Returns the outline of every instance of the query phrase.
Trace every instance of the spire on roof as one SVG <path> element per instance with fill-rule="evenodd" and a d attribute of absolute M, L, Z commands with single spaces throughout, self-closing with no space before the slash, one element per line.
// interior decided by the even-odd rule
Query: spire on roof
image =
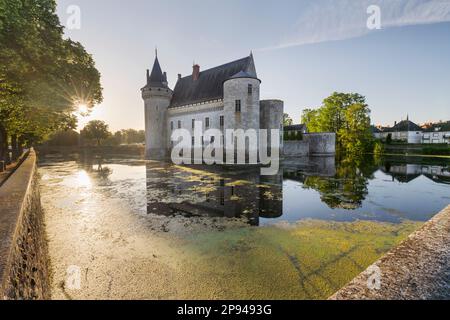
<path fill-rule="evenodd" d="M 248 62 L 246 67 L 245 70 L 241 70 L 248 74 L 255 78 L 257 78 L 256 68 L 255 65 L 252 50 L 248 58 Z"/>
<path fill-rule="evenodd" d="M 157 55 L 157 49 L 155 49 L 155 54 L 156 54 L 152 70 L 150 76 L 149 76 L 147 85 L 154 87 L 167 87 L 163 84 L 165 83 L 165 78 L 161 68 L 159 62 Z"/>

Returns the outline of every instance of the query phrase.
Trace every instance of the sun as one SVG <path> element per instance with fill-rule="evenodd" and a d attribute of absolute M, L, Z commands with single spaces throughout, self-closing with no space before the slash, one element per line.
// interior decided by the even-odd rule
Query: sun
<path fill-rule="evenodd" d="M 84 115 L 82 114 L 87 114 L 89 111 L 89 109 L 87 105 L 83 103 L 81 103 L 77 105 L 77 110 L 80 114 Z"/>

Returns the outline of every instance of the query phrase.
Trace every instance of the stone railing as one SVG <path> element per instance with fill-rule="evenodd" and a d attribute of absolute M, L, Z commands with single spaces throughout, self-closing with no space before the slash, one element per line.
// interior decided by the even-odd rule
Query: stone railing
<path fill-rule="evenodd" d="M 449 206 L 427 222 L 418 230 L 411 235 L 402 243 L 368 268 L 330 298 L 334 300 L 355 300 L 366 299 L 373 300 L 377 299 L 386 300 L 411 299 L 415 300 L 430 299 L 450 299 L 450 206 Z"/>
<path fill-rule="evenodd" d="M 48 299 L 50 295 L 49 287 L 48 254 L 44 228 L 43 215 L 40 200 L 35 151 L 31 150 L 28 156 L 0 188 L 0 299 Z"/>

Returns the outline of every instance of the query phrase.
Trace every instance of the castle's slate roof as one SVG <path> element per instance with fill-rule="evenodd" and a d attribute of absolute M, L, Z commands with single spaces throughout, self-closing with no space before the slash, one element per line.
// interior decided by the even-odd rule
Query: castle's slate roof
<path fill-rule="evenodd" d="M 229 79 L 248 78 L 256 78 L 255 76 L 249 73 L 244 71 L 241 71 L 236 74 L 230 77 Z"/>
<path fill-rule="evenodd" d="M 210 69 L 200 72 L 199 77 L 196 81 L 194 81 L 192 75 L 179 79 L 174 88 L 170 107 L 175 107 L 223 98 L 223 83 L 227 80 L 239 74 L 246 77 L 257 78 L 253 57 L 251 54 L 250 56 Z"/>
<path fill-rule="evenodd" d="M 146 87 L 159 87 L 163 88 L 167 86 L 164 84 L 168 82 L 167 81 L 163 73 L 161 68 L 157 57 L 156 56 L 154 63 L 151 73 L 147 80 L 147 84 Z"/>

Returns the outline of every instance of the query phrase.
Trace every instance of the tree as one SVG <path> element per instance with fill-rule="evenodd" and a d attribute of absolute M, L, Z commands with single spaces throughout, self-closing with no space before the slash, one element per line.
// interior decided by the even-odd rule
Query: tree
<path fill-rule="evenodd" d="M 72 113 L 79 103 L 85 104 L 92 108 L 96 104 L 102 102 L 102 89 L 100 85 L 100 75 L 95 66 L 93 59 L 84 49 L 82 45 L 69 39 L 63 39 L 63 29 L 56 14 L 56 0 L 0 0 L 0 146 L 0 157 L 5 158 L 5 151 L 9 135 L 13 143 L 13 149 L 19 145 L 26 144 L 30 145 L 45 139 L 53 132 L 58 130 L 75 128 L 77 119 Z"/>
<path fill-rule="evenodd" d="M 97 146 L 100 146 L 102 141 L 105 140 L 111 136 L 111 134 L 109 131 L 108 125 L 103 121 L 97 120 L 92 120 L 86 125 L 80 133 L 82 138 L 88 140 L 93 140 L 96 142 Z"/>
<path fill-rule="evenodd" d="M 389 133 L 386 138 L 386 144 L 391 144 L 392 142 L 392 135 L 393 134 Z"/>
<path fill-rule="evenodd" d="M 79 133 L 73 130 L 62 130 L 51 134 L 50 138 L 49 139 L 45 144 L 51 146 L 77 146 L 79 145 L 79 141 L 80 135 Z"/>
<path fill-rule="evenodd" d="M 285 126 L 289 126 L 293 124 L 293 122 L 292 118 L 290 118 L 289 114 L 285 113 L 283 115 L 283 125 Z"/>
<path fill-rule="evenodd" d="M 131 129 L 123 129 L 125 130 L 121 130 L 122 138 L 122 143 L 131 144 L 137 143 L 141 143 L 145 142 L 145 131 L 143 130 L 137 131 L 139 130 Z"/>
<path fill-rule="evenodd" d="M 361 154 L 365 152 L 372 152 L 373 140 L 370 130 L 370 110 L 365 102 L 365 97 L 356 93 L 339 93 L 335 92 L 323 101 L 322 106 L 316 109 L 307 109 L 303 111 L 302 122 L 306 124 L 309 132 L 332 132 L 336 133 L 338 151 L 350 154 Z"/>
<path fill-rule="evenodd" d="M 301 121 L 302 123 L 306 125 L 309 132 L 320 132 L 320 127 L 318 123 L 318 116 L 319 110 L 311 109 L 307 108 L 309 109 L 304 109 L 302 114 Z"/>
<path fill-rule="evenodd" d="M 373 138 L 370 128 L 370 111 L 366 105 L 360 103 L 356 103 L 348 106 L 343 114 L 342 124 L 338 131 L 338 138 L 341 146 L 346 153 L 350 155 L 358 155 L 367 152 L 372 152 Z"/>
<path fill-rule="evenodd" d="M 379 141 L 375 141 L 374 145 L 374 149 L 373 153 L 377 156 L 380 156 L 384 154 L 385 150 L 384 151 L 384 146 L 382 142 L 378 140 Z"/>

